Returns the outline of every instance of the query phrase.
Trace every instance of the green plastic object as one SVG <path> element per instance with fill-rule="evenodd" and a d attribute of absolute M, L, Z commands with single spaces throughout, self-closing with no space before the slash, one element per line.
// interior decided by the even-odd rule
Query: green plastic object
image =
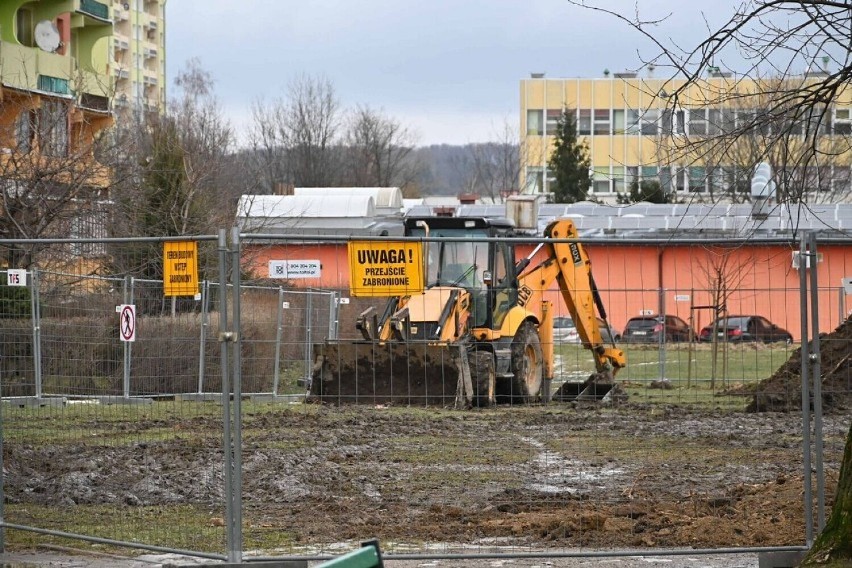
<path fill-rule="evenodd" d="M 315 568 L 375 568 L 381 566 L 379 554 L 377 550 L 374 546 L 370 545 L 348 553 L 320 564 Z"/>

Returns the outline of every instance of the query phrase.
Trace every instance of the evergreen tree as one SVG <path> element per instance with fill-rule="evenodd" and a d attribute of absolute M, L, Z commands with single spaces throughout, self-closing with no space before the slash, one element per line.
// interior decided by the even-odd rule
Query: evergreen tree
<path fill-rule="evenodd" d="M 646 202 L 657 204 L 664 204 L 669 202 L 669 197 L 664 191 L 659 181 L 649 180 L 644 180 L 640 182 L 635 180 L 630 184 L 629 203 Z"/>
<path fill-rule="evenodd" d="M 557 130 L 554 149 L 548 161 L 548 167 L 555 176 L 555 181 L 551 186 L 554 196 L 554 201 L 558 203 L 572 203 L 586 199 L 591 183 L 589 150 L 585 141 L 578 140 L 574 112 L 564 107 L 557 123 Z"/>

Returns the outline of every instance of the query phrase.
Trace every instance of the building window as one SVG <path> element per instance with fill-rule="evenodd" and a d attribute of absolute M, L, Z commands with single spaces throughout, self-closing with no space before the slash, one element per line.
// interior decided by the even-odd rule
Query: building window
<path fill-rule="evenodd" d="M 672 135 L 685 135 L 685 112 L 682 110 L 677 110 L 665 109 L 662 113 L 663 134 L 671 136 Z"/>
<path fill-rule="evenodd" d="M 601 193 L 611 193 L 611 180 L 608 166 L 603 167 L 594 167 L 593 177 L 592 190 L 595 194 Z"/>
<path fill-rule="evenodd" d="M 617 110 L 613 109 L 613 134 L 624 134 L 625 130 L 625 110 Z"/>
<path fill-rule="evenodd" d="M 706 168 L 707 183 L 708 190 L 712 193 L 717 194 L 725 191 L 726 187 L 724 169 L 718 166 L 714 166 Z"/>
<path fill-rule="evenodd" d="M 706 192 L 707 176 L 706 169 L 702 167 L 693 166 L 688 168 L 689 178 L 689 192 Z"/>
<path fill-rule="evenodd" d="M 610 120 L 610 109 L 598 109 L 594 111 L 594 128 L 593 133 L 596 135 L 609 135 L 611 131 Z"/>
<path fill-rule="evenodd" d="M 556 183 L 556 179 L 555 172 L 549 169 L 550 168 L 545 168 L 545 173 L 544 175 L 546 183 L 546 191 L 552 193 L 551 187 Z"/>
<path fill-rule="evenodd" d="M 592 111 L 589 109 L 579 109 L 579 117 L 577 123 L 577 136 L 587 136 L 591 135 L 592 129 Z"/>
<path fill-rule="evenodd" d="M 543 111 L 540 109 L 531 109 L 527 111 L 527 135 L 543 135 Z"/>
<path fill-rule="evenodd" d="M 624 167 L 613 167 L 613 192 L 618 193 L 625 194 L 629 193 L 631 186 L 634 182 L 638 182 L 639 174 L 639 170 L 638 166 L 628 166 Z"/>
<path fill-rule="evenodd" d="M 850 180 L 852 180 L 852 175 L 850 175 L 850 168 L 847 166 L 835 166 L 833 170 L 833 176 L 832 185 L 835 193 L 847 195 L 850 191 Z"/>
<path fill-rule="evenodd" d="M 650 135 L 655 136 L 658 132 L 659 111 L 656 109 L 648 109 L 643 114 L 641 120 L 640 129 L 641 135 Z"/>
<path fill-rule="evenodd" d="M 17 41 L 22 45 L 29 47 L 35 47 L 34 36 L 33 14 L 31 10 L 23 8 L 19 8 L 15 16 L 15 30 Z"/>
<path fill-rule="evenodd" d="M 658 175 L 659 175 L 657 166 L 641 166 L 641 181 L 659 181 Z"/>
<path fill-rule="evenodd" d="M 560 118 L 562 113 L 561 109 L 548 109 L 546 113 L 546 135 L 558 135 L 558 122 Z"/>
<path fill-rule="evenodd" d="M 106 212 L 102 210 L 86 211 L 81 210 L 76 212 L 76 216 L 71 219 L 70 237 L 77 239 L 99 239 L 107 237 L 106 222 L 107 219 Z M 71 245 L 72 253 L 79 256 L 102 256 L 106 254 L 106 248 L 104 243 L 75 243 Z"/>
<path fill-rule="evenodd" d="M 17 149 L 23 153 L 29 153 L 33 148 L 33 143 L 37 129 L 37 114 L 35 110 L 24 110 L 17 117 L 15 125 L 16 139 Z"/>
<path fill-rule="evenodd" d="M 707 109 L 707 132 L 710 136 L 714 136 L 731 133 L 735 130 L 735 111 L 731 109 Z"/>
<path fill-rule="evenodd" d="M 38 121 L 39 143 L 43 155 L 58 157 L 67 156 L 69 147 L 68 132 L 68 107 L 65 103 L 58 101 L 43 100 L 39 112 Z"/>
<path fill-rule="evenodd" d="M 688 131 L 690 136 L 705 136 L 709 133 L 707 115 L 707 109 L 701 108 L 696 109 L 690 109 L 688 117 Z"/>
<path fill-rule="evenodd" d="M 852 116 L 849 108 L 835 108 L 834 133 L 840 135 L 848 135 L 852 134 Z"/>
<path fill-rule="evenodd" d="M 526 169 L 526 180 L 524 193 L 529 194 L 538 194 L 543 193 L 544 168 L 537 166 L 528 166 Z"/>
<path fill-rule="evenodd" d="M 629 110 L 613 110 L 613 134 L 640 134 L 640 111 L 628 109 Z"/>
<path fill-rule="evenodd" d="M 672 182 L 672 178 L 671 169 L 668 167 L 663 167 L 659 169 L 659 179 L 661 190 L 664 195 L 669 195 L 673 192 Z"/>
<path fill-rule="evenodd" d="M 637 110 L 628 109 L 626 112 L 626 125 L 625 132 L 628 134 L 641 134 L 641 120 L 640 122 L 641 113 Z"/>
<path fill-rule="evenodd" d="M 687 184 L 686 177 L 687 179 L 688 169 L 681 167 L 677 167 L 675 170 L 675 175 L 674 179 L 675 185 L 675 191 L 681 193 L 686 191 Z"/>

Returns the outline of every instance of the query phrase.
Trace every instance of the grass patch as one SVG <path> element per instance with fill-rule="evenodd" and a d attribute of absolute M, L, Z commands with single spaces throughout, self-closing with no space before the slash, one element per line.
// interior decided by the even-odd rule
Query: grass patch
<path fill-rule="evenodd" d="M 796 347 L 779 344 L 719 344 L 715 353 L 715 368 L 713 363 L 714 352 L 710 344 L 678 344 L 667 344 L 663 350 L 656 346 L 620 345 L 627 355 L 627 367 L 619 371 L 619 379 L 640 382 L 647 382 L 664 378 L 683 385 L 713 385 L 720 387 L 737 383 L 749 383 L 758 382 L 769 377 L 789 359 Z M 570 377 L 587 375 L 594 370 L 594 363 L 589 351 L 578 345 L 562 345 L 555 348 L 558 356 L 557 372 Z"/>
<path fill-rule="evenodd" d="M 223 553 L 225 549 L 225 528 L 219 523 L 225 512 L 210 510 L 202 506 L 182 505 L 139 507 L 96 505 L 76 505 L 68 507 L 52 507 L 29 504 L 10 504 L 5 506 L 6 521 L 17 524 L 129 542 L 140 542 L 151 545 L 211 553 Z M 44 543 L 80 547 L 80 540 L 48 536 L 27 531 L 7 530 L 6 543 L 11 549 L 33 549 Z M 100 551 L 115 552 L 127 549 L 102 544 L 95 547 Z"/>

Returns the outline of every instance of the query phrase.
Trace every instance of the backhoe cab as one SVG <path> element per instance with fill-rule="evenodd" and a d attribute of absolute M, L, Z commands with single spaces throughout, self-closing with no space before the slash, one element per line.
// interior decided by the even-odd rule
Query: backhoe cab
<path fill-rule="evenodd" d="M 577 237 L 572 222 L 559 219 L 546 228 L 545 239 L 526 258 L 516 260 L 516 249 L 521 247 L 512 223 L 505 219 L 432 217 L 405 219 L 405 236 L 424 238 L 426 286 L 423 293 L 390 298 L 381 316 L 371 308 L 360 315 L 355 325 L 364 339 L 353 341 L 334 340 L 316 346 L 310 393 L 313 399 L 336 403 L 356 402 L 380 404 L 486 406 L 498 403 L 522 403 L 543 400 L 596 400 L 608 395 L 615 384 L 615 372 L 626 364 L 622 350 L 603 344 L 597 314 L 606 322 L 605 311 L 591 275 L 589 261 L 579 242 L 553 242 Z M 554 376 L 553 307 L 544 294 L 555 280 L 584 344 L 594 355 L 596 371 L 583 383 L 566 383 L 551 397 L 550 386 Z"/>

